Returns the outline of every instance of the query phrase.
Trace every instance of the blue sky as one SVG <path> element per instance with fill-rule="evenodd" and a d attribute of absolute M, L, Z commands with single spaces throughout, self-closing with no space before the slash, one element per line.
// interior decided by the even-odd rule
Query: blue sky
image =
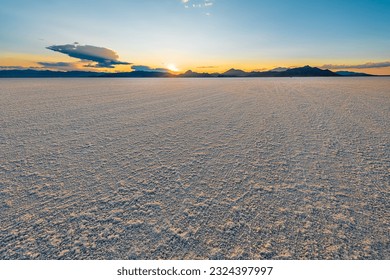
<path fill-rule="evenodd" d="M 37 67 L 46 67 L 51 64 L 55 68 L 67 70 L 75 68 L 84 69 L 94 65 L 93 69 L 112 71 L 130 71 L 132 65 L 156 68 L 167 68 L 180 71 L 189 69 L 209 72 L 226 70 L 232 67 L 253 70 L 271 69 L 280 66 L 289 67 L 309 64 L 315 66 L 327 66 L 343 69 L 373 73 L 390 74 L 390 0 L 353 1 L 319 0 L 315 1 L 299 0 L 255 0 L 163 0 L 61 1 L 42 1 L 2 0 L 0 11 L 0 66 Z M 57 46 L 57 48 L 76 43 L 75 51 L 89 52 L 88 46 L 100 48 L 100 56 L 108 55 L 112 65 L 94 60 L 81 59 L 48 47 Z M 109 50 L 116 54 L 115 58 L 110 56 Z M 120 61 L 127 64 L 116 64 Z"/>

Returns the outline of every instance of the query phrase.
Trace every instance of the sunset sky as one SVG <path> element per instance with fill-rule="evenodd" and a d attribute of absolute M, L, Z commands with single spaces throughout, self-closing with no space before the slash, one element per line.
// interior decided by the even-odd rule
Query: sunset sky
<path fill-rule="evenodd" d="M 0 10 L 0 69 L 21 69 L 26 68 L 58 70 L 117 71 L 150 70 L 183 72 L 190 69 L 197 72 L 221 72 L 233 67 L 245 70 L 268 70 L 278 67 L 292 67 L 308 65 L 337 70 L 345 70 L 377 74 L 390 74 L 390 0 L 315 0 L 144 0 L 96 0 L 84 1 L 2 0 Z"/>

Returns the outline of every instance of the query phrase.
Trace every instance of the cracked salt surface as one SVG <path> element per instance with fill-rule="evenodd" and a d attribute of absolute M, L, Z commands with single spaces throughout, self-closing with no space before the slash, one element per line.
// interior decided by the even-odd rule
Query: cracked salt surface
<path fill-rule="evenodd" d="M 389 175 L 390 171 L 390 78 L 358 78 L 178 79 L 0 79 L 0 259 L 390 259 Z"/>

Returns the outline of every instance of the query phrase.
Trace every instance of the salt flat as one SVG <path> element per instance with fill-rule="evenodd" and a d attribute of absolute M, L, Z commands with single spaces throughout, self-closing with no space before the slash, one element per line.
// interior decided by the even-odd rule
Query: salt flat
<path fill-rule="evenodd" d="M 181 79 L 0 79 L 0 259 L 390 259 L 390 78 L 358 78 Z"/>

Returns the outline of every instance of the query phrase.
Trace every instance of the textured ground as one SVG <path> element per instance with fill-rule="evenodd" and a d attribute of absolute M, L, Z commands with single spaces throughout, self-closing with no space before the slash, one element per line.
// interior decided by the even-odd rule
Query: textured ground
<path fill-rule="evenodd" d="M 0 259 L 333 259 L 390 259 L 390 78 L 272 78 L 262 79 L 0 79 Z"/>

